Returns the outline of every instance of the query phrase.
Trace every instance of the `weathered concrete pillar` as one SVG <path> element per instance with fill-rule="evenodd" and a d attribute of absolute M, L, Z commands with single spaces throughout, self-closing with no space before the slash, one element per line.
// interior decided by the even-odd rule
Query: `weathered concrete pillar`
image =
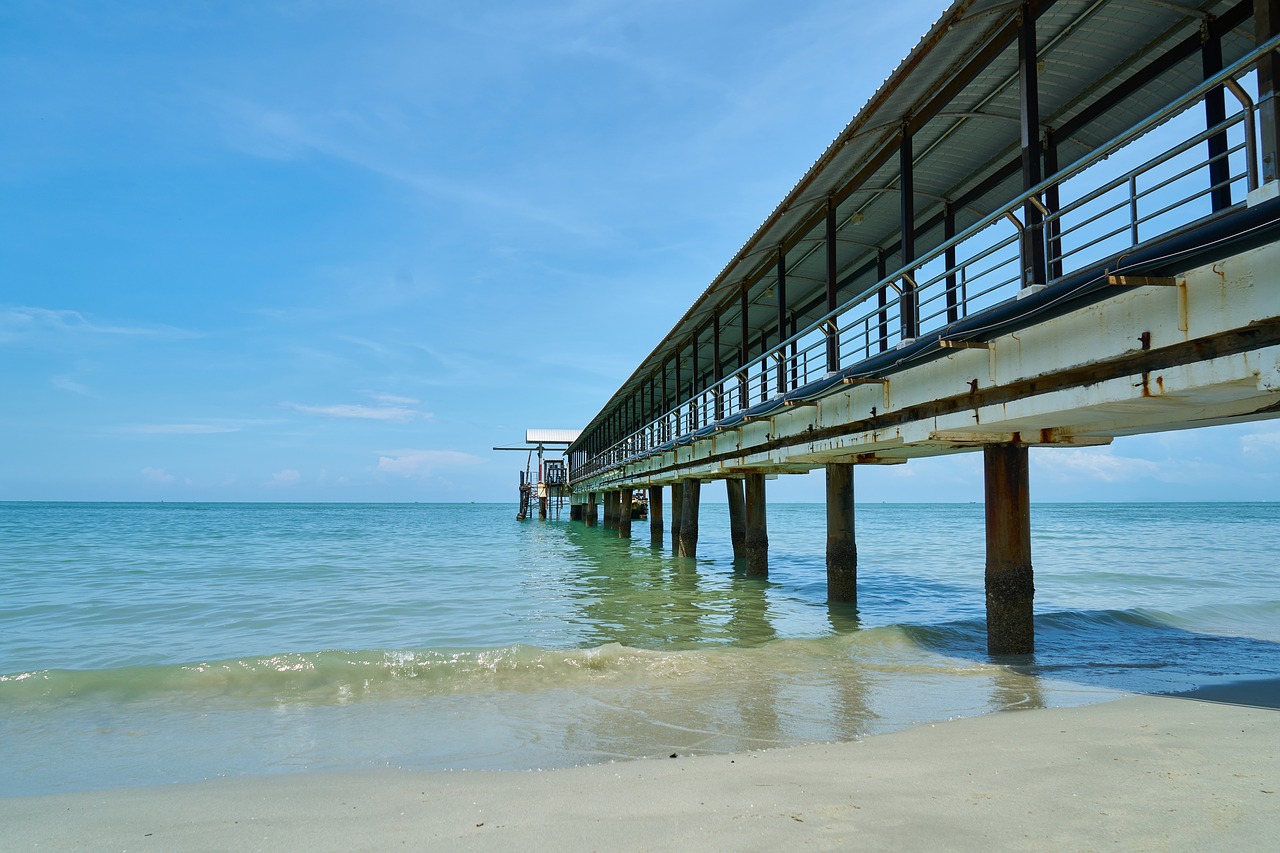
<path fill-rule="evenodd" d="M 660 546 L 663 539 L 662 486 L 651 486 L 648 490 L 648 502 L 649 524 L 651 544 Z"/>
<path fill-rule="evenodd" d="M 744 487 L 741 479 L 730 478 L 725 480 L 727 492 L 731 540 L 735 560 L 745 559 L 745 532 L 746 528 Z"/>
<path fill-rule="evenodd" d="M 584 516 L 584 508 L 582 504 L 570 503 L 570 521 L 581 521 Z"/>
<path fill-rule="evenodd" d="M 828 588 L 828 601 L 857 603 L 857 557 L 855 531 L 854 490 L 853 486 L 854 466 L 849 463 L 828 463 L 826 467 L 826 514 L 827 524 L 826 557 Z"/>
<path fill-rule="evenodd" d="M 632 515 L 632 509 L 633 489 L 625 488 L 619 493 L 619 517 L 618 524 L 619 538 L 631 539 Z"/>
<path fill-rule="evenodd" d="M 747 562 L 746 575 L 753 577 L 768 577 L 768 545 L 765 479 L 764 474 L 748 474 L 745 480 L 745 520 L 746 524 L 744 541 Z"/>
<path fill-rule="evenodd" d="M 617 525 L 618 509 L 618 496 L 616 491 L 608 491 L 605 493 L 604 526 L 607 529 L 616 529 Z"/>
<path fill-rule="evenodd" d="M 671 515 L 672 519 L 671 544 L 673 554 L 678 555 L 680 550 L 680 534 L 683 509 L 684 493 L 684 481 L 677 481 L 671 485 Z"/>
<path fill-rule="evenodd" d="M 588 492 L 584 515 L 585 524 L 588 527 L 596 526 L 598 522 L 596 500 L 596 492 Z"/>
<path fill-rule="evenodd" d="M 988 654 L 1025 654 L 1034 651 L 1033 603 L 1034 585 L 1031 552 L 1028 449 L 1023 445 L 986 445 L 984 449 L 986 536 L 986 593 Z"/>
<path fill-rule="evenodd" d="M 690 557 L 696 557 L 698 533 L 698 520 L 700 505 L 700 480 L 690 479 L 684 482 L 679 545 L 677 556 Z"/>

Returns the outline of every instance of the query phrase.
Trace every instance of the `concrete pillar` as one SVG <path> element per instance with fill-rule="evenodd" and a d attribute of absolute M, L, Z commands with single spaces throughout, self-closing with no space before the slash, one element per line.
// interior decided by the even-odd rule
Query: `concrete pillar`
<path fill-rule="evenodd" d="M 581 521 L 584 516 L 584 508 L 582 504 L 570 503 L 570 521 Z"/>
<path fill-rule="evenodd" d="M 616 491 L 606 491 L 605 496 L 604 521 L 604 527 L 607 529 L 616 529 L 617 525 L 618 504 Z"/>
<path fill-rule="evenodd" d="M 744 541 L 747 562 L 746 575 L 753 577 L 768 577 L 768 546 L 765 478 L 763 474 L 748 474 L 745 480 L 745 518 L 746 524 Z"/>
<path fill-rule="evenodd" d="M 540 520 L 546 520 L 548 516 L 548 499 L 545 497 L 538 497 L 538 512 Z"/>
<path fill-rule="evenodd" d="M 598 522 L 596 500 L 596 492 L 588 492 L 584 515 L 584 520 L 587 527 L 596 526 Z"/>
<path fill-rule="evenodd" d="M 828 463 L 826 467 L 826 514 L 827 524 L 826 557 L 828 588 L 828 601 L 857 603 L 857 554 L 856 550 L 853 477 L 854 465 L 849 463 Z"/>
<path fill-rule="evenodd" d="M 734 559 L 739 560 L 745 559 L 746 554 L 745 545 L 745 532 L 746 528 L 744 487 L 741 479 L 730 478 L 725 481 L 727 490 L 731 540 Z"/>
<path fill-rule="evenodd" d="M 649 507 L 648 505 L 651 544 L 660 546 L 663 539 L 662 486 L 651 486 L 648 490 Z"/>
<path fill-rule="evenodd" d="M 619 538 L 627 539 L 631 539 L 632 515 L 632 508 L 633 490 L 625 487 L 619 494 L 619 513 L 618 524 Z"/>
<path fill-rule="evenodd" d="M 679 542 L 683 509 L 684 491 L 684 481 L 677 481 L 671 485 L 671 515 L 672 519 L 671 544 L 673 554 L 679 555 L 680 547 Z"/>
<path fill-rule="evenodd" d="M 1033 603 L 1034 587 L 1031 551 L 1028 449 L 1023 445 L 987 445 L 984 449 L 986 536 L 986 593 L 988 654 L 1026 654 L 1034 651 Z"/>
<path fill-rule="evenodd" d="M 690 557 L 696 557 L 698 533 L 698 520 L 700 505 L 700 481 L 692 478 L 684 482 L 679 545 L 677 556 Z"/>

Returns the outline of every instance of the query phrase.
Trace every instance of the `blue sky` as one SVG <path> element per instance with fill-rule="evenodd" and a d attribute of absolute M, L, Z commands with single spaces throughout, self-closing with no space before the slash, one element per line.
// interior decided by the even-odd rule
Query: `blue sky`
<path fill-rule="evenodd" d="M 8 0 L 0 10 L 0 217 L 1 500 L 512 500 L 521 458 L 488 448 L 522 440 L 524 428 L 583 425 L 697 296 L 940 14 L 946 3 L 750 2 L 442 2 L 60 3 Z M 1035 500 L 1274 499 L 1280 466 L 1280 430 L 1268 423 L 1121 440 L 1109 448 L 1034 452 Z M 981 500 L 980 458 L 969 455 L 859 472 L 860 501 Z M 785 477 L 772 488 L 781 499 L 819 500 L 821 478 Z"/>

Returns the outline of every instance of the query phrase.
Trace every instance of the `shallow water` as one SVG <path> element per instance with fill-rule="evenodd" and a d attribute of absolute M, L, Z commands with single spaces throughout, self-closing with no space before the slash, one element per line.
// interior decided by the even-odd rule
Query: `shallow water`
<path fill-rule="evenodd" d="M 859 610 L 825 604 L 824 513 L 819 505 L 770 506 L 770 579 L 746 579 L 732 563 L 725 506 L 704 502 L 698 560 L 673 559 L 668 540 L 653 548 L 643 522 L 629 542 L 606 530 L 563 521 L 517 523 L 507 505 L 161 504 L 0 504 L 0 745 L 12 770 L 0 780 L 0 796 L 325 768 L 543 768 L 661 754 L 722 752 L 861 736 L 959 716 L 1097 701 L 1122 692 L 1163 692 L 1280 673 L 1280 504 L 1034 505 L 1037 651 L 1033 657 L 994 661 L 984 653 L 982 505 L 859 505 Z"/>

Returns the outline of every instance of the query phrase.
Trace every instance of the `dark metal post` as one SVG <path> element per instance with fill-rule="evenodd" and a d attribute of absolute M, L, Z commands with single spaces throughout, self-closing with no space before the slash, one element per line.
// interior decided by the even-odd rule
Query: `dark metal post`
<path fill-rule="evenodd" d="M 768 546 L 765 475 L 752 473 L 745 477 L 745 511 L 746 527 L 744 539 L 747 560 L 746 575 L 753 577 L 768 577 Z"/>
<path fill-rule="evenodd" d="M 671 546 L 673 554 L 679 555 L 680 545 L 680 538 L 684 496 L 684 482 L 677 480 L 671 485 Z"/>
<path fill-rule="evenodd" d="M 1051 280 L 1060 279 L 1063 275 L 1063 266 L 1061 232 L 1061 219 L 1054 218 L 1045 222 L 1048 274 Z M 1059 168 L 1057 140 L 1053 129 L 1047 129 L 1045 136 L 1044 159 L 1045 177 L 1049 178 L 1058 174 Z M 1060 188 L 1056 182 L 1045 191 L 1045 205 L 1051 214 L 1056 214 L 1060 209 Z"/>
<path fill-rule="evenodd" d="M 1023 2 L 1018 40 L 1019 56 L 1019 77 L 1023 188 L 1030 189 L 1042 180 L 1042 156 L 1038 86 L 1036 20 L 1029 3 Z M 1028 203 L 1024 207 L 1024 227 L 1022 245 L 1022 259 L 1028 285 L 1044 285 L 1047 281 L 1042 213 L 1034 204 Z"/>
<path fill-rule="evenodd" d="M 749 361 L 748 352 L 749 329 L 748 312 L 749 308 L 748 297 L 748 285 L 744 282 L 741 288 L 740 296 L 741 314 L 741 336 L 739 384 L 739 411 L 746 410 L 749 406 L 749 379 L 746 367 Z"/>
<path fill-rule="evenodd" d="M 1214 212 L 1231 207 L 1231 193 L 1229 164 L 1227 160 L 1228 141 L 1226 131 L 1212 135 L 1206 142 L 1209 159 L 1209 177 L 1211 189 L 1211 205 Z M 1201 51 L 1203 79 L 1208 79 L 1222 70 L 1223 64 L 1221 41 L 1211 18 L 1202 22 L 1201 35 L 1202 40 Z M 1204 104 L 1206 128 L 1213 128 L 1226 120 L 1225 89 L 1220 86 L 1205 94 Z"/>
<path fill-rule="evenodd" d="M 989 445 L 984 448 L 986 536 L 986 594 L 988 654 L 1025 654 L 1034 651 L 1033 601 L 1034 585 L 1031 552 L 1028 449 L 1019 445 Z"/>
<path fill-rule="evenodd" d="M 744 485 L 741 479 L 729 478 L 725 480 L 727 492 L 731 540 L 733 552 L 735 560 L 745 559 L 745 533 L 746 527 Z"/>
<path fill-rule="evenodd" d="M 855 520 L 853 478 L 854 466 L 849 463 L 827 463 L 826 468 L 826 507 L 827 525 L 826 558 L 829 601 L 857 603 L 857 555 L 855 533 Z"/>
<path fill-rule="evenodd" d="M 947 270 L 946 281 L 946 295 L 947 317 L 948 323 L 956 323 L 960 317 L 960 304 L 958 288 L 958 277 L 956 269 L 957 255 L 954 245 L 945 250 L 944 262 Z M 956 234 L 955 210 L 951 201 L 944 202 L 943 235 L 944 242 L 953 239 Z"/>
<path fill-rule="evenodd" d="M 713 313 L 712 323 L 713 327 L 712 357 L 713 365 L 713 382 L 715 386 L 714 403 L 714 416 L 717 421 L 725 417 L 723 401 L 723 388 L 721 384 L 723 380 L 723 373 L 721 349 L 720 318 L 718 310 Z"/>
<path fill-rule="evenodd" d="M 663 491 L 661 486 L 650 486 L 648 490 L 649 503 L 648 501 L 649 524 L 651 544 L 655 546 L 660 546 L 663 539 Z"/>
<path fill-rule="evenodd" d="M 828 196 L 826 218 L 826 301 L 827 313 L 834 312 L 838 303 L 837 267 L 838 263 L 837 242 L 837 206 L 832 198 Z M 840 360 L 838 326 L 833 317 L 830 326 L 825 330 L 827 371 L 832 374 L 840 370 Z"/>
<path fill-rule="evenodd" d="M 631 539 L 633 490 L 629 488 L 624 488 L 619 494 L 619 521 L 618 526 L 619 538 L 627 539 Z"/>
<path fill-rule="evenodd" d="M 688 479 L 684 483 L 680 530 L 679 537 L 679 549 L 676 556 L 691 557 L 696 557 L 698 534 L 698 520 L 700 505 L 700 481 L 695 479 Z"/>
<path fill-rule="evenodd" d="M 904 121 L 901 134 L 900 146 L 901 243 L 904 267 L 908 267 L 915 259 L 915 222 L 912 136 L 908 123 Z M 902 341 L 914 339 L 918 334 L 917 295 L 914 283 L 915 271 L 908 269 L 907 276 L 901 282 L 902 290 L 899 305 L 901 336 Z"/>
<path fill-rule="evenodd" d="M 776 291 L 778 315 L 777 320 L 777 329 L 779 345 L 787 338 L 787 306 L 785 252 L 779 247 L 777 262 L 775 291 Z M 784 359 L 778 358 L 776 369 L 776 393 L 780 395 L 786 392 Z"/>
<path fill-rule="evenodd" d="M 883 284 L 879 289 L 877 295 L 877 303 L 879 308 L 878 321 L 879 351 L 883 352 L 888 350 L 888 284 Z M 883 282 L 887 274 L 887 267 L 886 254 L 882 249 L 877 249 L 877 281 Z"/>
<path fill-rule="evenodd" d="M 678 347 L 675 353 L 675 395 L 674 404 L 677 408 L 683 401 L 682 378 L 682 374 L 680 362 L 680 350 Z M 677 413 L 675 427 L 677 434 L 681 434 L 683 427 Z"/>
<path fill-rule="evenodd" d="M 1280 74 L 1280 58 L 1275 51 L 1270 51 L 1260 59 L 1257 70 L 1258 104 L 1257 110 L 1260 135 L 1261 183 L 1265 184 L 1280 179 L 1280 129 L 1274 95 L 1276 81 Z M 1255 44 L 1261 44 L 1275 36 L 1280 28 L 1280 0 L 1254 0 Z"/>

